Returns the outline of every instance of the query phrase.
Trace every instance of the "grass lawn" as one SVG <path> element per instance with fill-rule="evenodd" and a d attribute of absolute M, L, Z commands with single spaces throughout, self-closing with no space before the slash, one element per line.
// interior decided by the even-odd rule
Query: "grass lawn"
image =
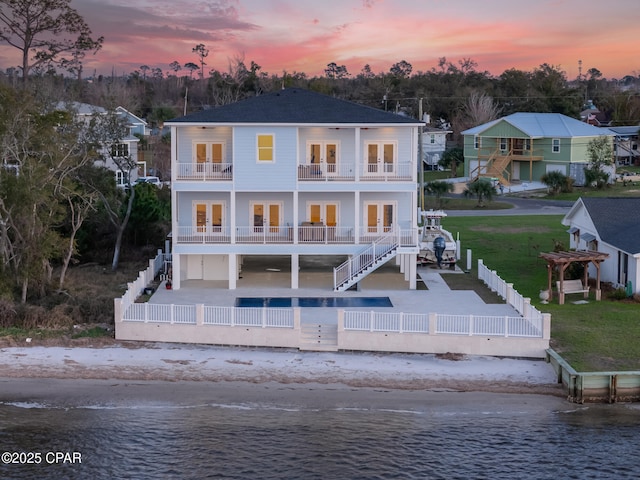
<path fill-rule="evenodd" d="M 570 302 L 582 299 L 582 295 L 568 295 L 565 305 L 558 305 L 556 300 L 544 306 L 539 299 L 539 291 L 547 286 L 546 262 L 539 258 L 539 253 L 553 251 L 556 241 L 568 246 L 567 228 L 560 223 L 562 216 L 526 216 L 490 217 L 449 217 L 443 222 L 445 227 L 455 235 L 459 232 L 462 246 L 461 265 L 466 267 L 466 251 L 471 248 L 473 257 L 471 277 L 477 279 L 477 260 L 482 259 L 487 267 L 495 271 L 506 281 L 514 284 L 514 288 L 526 297 L 530 297 L 533 305 L 541 311 L 552 314 L 552 335 L 551 346 L 557 351 L 578 371 L 607 371 L 640 370 L 640 345 L 637 340 L 640 336 L 640 303 L 612 300 L 604 290 L 603 300 L 597 303 L 592 294 L 588 304 L 576 305 Z M 469 282 L 468 278 L 457 280 L 462 275 L 447 275 L 446 281 L 453 285 L 457 282 Z"/>
<path fill-rule="evenodd" d="M 572 192 L 568 193 L 562 193 L 539 198 L 545 198 L 551 200 L 563 200 L 574 201 L 581 197 L 640 197 L 640 183 L 623 185 L 624 184 L 618 182 L 609 186 L 606 188 L 600 189 L 581 187 L 574 187 Z M 527 196 L 528 192 L 523 194 Z"/>

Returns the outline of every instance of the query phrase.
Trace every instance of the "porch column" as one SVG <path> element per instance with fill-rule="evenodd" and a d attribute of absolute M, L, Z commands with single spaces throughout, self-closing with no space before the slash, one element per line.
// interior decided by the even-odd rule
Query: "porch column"
<path fill-rule="evenodd" d="M 298 206 L 299 198 L 298 192 L 296 189 L 293 193 L 293 228 L 292 226 L 293 232 L 293 243 L 298 245 L 299 236 L 299 232 L 298 227 L 300 223 L 299 214 L 299 204 Z"/>
<path fill-rule="evenodd" d="M 361 219 L 360 204 L 360 191 L 354 192 L 355 196 L 354 201 L 355 205 L 354 216 L 354 221 L 355 225 L 354 226 L 355 244 L 360 244 L 360 223 Z"/>
<path fill-rule="evenodd" d="M 299 289 L 299 254 L 291 254 L 291 289 Z"/>
<path fill-rule="evenodd" d="M 236 244 L 236 194 L 233 190 L 230 193 L 230 220 L 229 224 L 230 230 L 230 236 L 231 244 Z"/>
<path fill-rule="evenodd" d="M 409 290 L 417 290 L 417 254 L 409 254 L 405 256 L 407 256 L 409 263 Z"/>
<path fill-rule="evenodd" d="M 235 290 L 237 285 L 238 274 L 237 261 L 237 254 L 228 254 L 228 286 L 229 290 Z"/>
<path fill-rule="evenodd" d="M 172 254 L 171 276 L 170 276 L 172 284 L 172 290 L 179 290 L 181 282 L 180 273 L 180 265 L 181 255 L 177 254 Z"/>

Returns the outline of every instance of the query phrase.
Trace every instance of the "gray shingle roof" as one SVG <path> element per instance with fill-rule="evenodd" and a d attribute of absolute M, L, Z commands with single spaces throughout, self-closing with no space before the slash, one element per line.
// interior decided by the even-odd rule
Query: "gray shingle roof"
<path fill-rule="evenodd" d="M 282 124 L 405 124 L 419 125 L 423 123 L 415 119 L 377 109 L 303 89 L 295 88 L 290 88 L 254 97 L 234 103 L 200 111 L 186 116 L 174 119 L 166 123 L 170 124 L 193 123 L 222 123 L 227 124 L 248 123 L 265 124 L 269 123 Z"/>
<path fill-rule="evenodd" d="M 461 132 L 465 135 L 476 135 L 480 134 L 497 123 L 504 121 L 512 125 L 532 138 L 547 138 L 551 137 L 558 138 L 586 137 L 602 135 L 613 135 L 613 133 L 607 129 L 593 126 L 573 118 L 557 113 L 539 113 L 519 112 L 507 116 Z"/>
<path fill-rule="evenodd" d="M 581 198 L 596 228 L 601 240 L 629 254 L 640 253 L 640 198 Z"/>

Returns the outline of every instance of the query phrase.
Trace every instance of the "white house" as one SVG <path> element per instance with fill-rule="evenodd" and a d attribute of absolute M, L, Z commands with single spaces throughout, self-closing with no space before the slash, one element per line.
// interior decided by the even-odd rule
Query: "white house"
<path fill-rule="evenodd" d="M 140 131 L 141 125 L 135 118 L 146 124 L 143 120 L 139 119 L 122 107 L 117 107 L 115 112 L 127 127 L 127 133 L 121 140 L 122 143 L 113 147 L 111 152 L 105 154 L 103 159 L 95 163 L 105 167 L 114 172 L 117 187 L 125 188 L 127 181 L 127 174 L 130 178 L 131 182 L 135 181 L 138 177 L 146 175 L 146 165 L 138 163 L 138 148 L 139 138 L 133 135 L 134 132 Z M 75 118 L 88 125 L 91 120 L 97 116 L 104 116 L 109 112 L 105 108 L 89 104 L 78 102 L 59 102 L 56 107 L 59 110 L 73 112 Z M 130 159 L 127 163 L 137 166 L 129 172 L 123 172 L 112 158 L 119 156 L 126 156 Z"/>
<path fill-rule="evenodd" d="M 439 165 L 438 164 L 446 150 L 446 141 L 448 133 L 449 134 L 453 132 L 450 130 L 426 126 L 422 129 L 422 156 L 426 169 L 431 170 L 439 170 Z"/>
<path fill-rule="evenodd" d="M 607 253 L 609 257 L 600 265 L 600 279 L 605 282 L 611 282 L 614 286 L 626 288 L 627 282 L 631 282 L 631 288 L 634 293 L 640 293 L 640 198 L 579 198 L 561 222 L 569 227 L 570 239 L 570 248 L 577 250 L 590 250 Z"/>
<path fill-rule="evenodd" d="M 333 285 L 326 286 L 338 291 L 345 290 L 378 266 L 394 258 L 403 272 L 410 288 L 416 289 L 418 129 L 424 124 L 417 120 L 297 88 L 290 88 L 167 121 L 171 129 L 172 193 L 172 283 L 175 290 L 185 281 L 194 279 L 226 281 L 229 289 L 235 289 L 245 256 L 290 256 L 292 289 L 299 288 L 300 258 L 306 256 L 348 259 L 341 267 L 337 259 Z"/>

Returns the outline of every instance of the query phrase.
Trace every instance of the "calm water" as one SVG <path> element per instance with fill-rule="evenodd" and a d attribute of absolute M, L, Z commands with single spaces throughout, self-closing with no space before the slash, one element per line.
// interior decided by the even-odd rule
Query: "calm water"
<path fill-rule="evenodd" d="M 512 395 L 514 405 L 510 408 L 508 395 L 431 393 L 428 401 L 384 405 L 384 398 L 367 406 L 366 396 L 377 392 L 355 391 L 359 402 L 333 402 L 331 391 L 311 393 L 324 396 L 325 407 L 303 403 L 297 405 L 268 398 L 263 401 L 210 403 L 193 402 L 121 401 L 117 398 L 78 404 L 52 405 L 4 400 L 0 405 L 0 452 L 80 452 L 82 464 L 52 464 L 43 456 L 40 465 L 0 465 L 0 479 L 121 479 L 414 479 L 635 479 L 640 477 L 640 409 L 630 405 L 574 407 L 548 409 L 537 407 L 535 396 L 527 403 Z M 466 402 L 451 402 L 464 394 Z"/>

